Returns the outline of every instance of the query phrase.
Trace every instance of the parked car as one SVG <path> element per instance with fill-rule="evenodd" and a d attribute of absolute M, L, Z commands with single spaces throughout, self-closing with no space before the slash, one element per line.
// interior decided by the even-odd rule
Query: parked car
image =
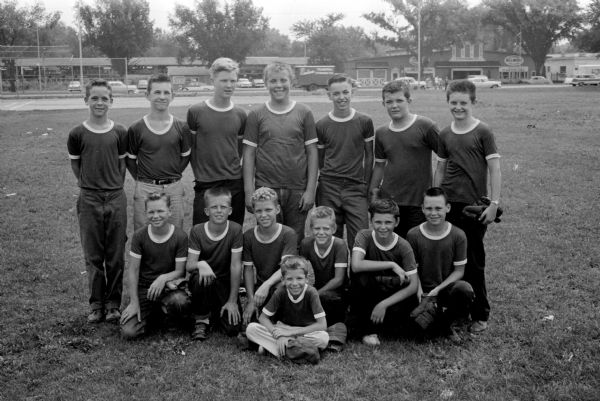
<path fill-rule="evenodd" d="M 265 86 L 264 80 L 262 79 L 254 79 L 252 82 L 252 86 L 255 88 L 264 88 Z"/>
<path fill-rule="evenodd" d="M 572 86 L 600 85 L 600 76 L 591 74 L 583 74 L 581 75 L 575 75 L 572 80 L 571 83 Z"/>
<path fill-rule="evenodd" d="M 199 82 L 192 82 L 187 85 L 181 88 L 182 91 L 191 92 L 203 92 L 214 91 L 214 86 L 212 85 Z"/>
<path fill-rule="evenodd" d="M 237 83 L 237 87 L 242 88 L 252 88 L 252 84 L 249 79 L 245 78 L 239 78 Z"/>
<path fill-rule="evenodd" d="M 82 90 L 81 84 L 80 81 L 70 81 L 68 85 L 68 90 L 69 92 L 76 91 L 81 92 Z"/>
<path fill-rule="evenodd" d="M 134 85 L 126 85 L 121 81 L 108 81 L 108 83 L 111 87 L 113 95 L 119 93 L 123 94 L 133 94 L 138 93 L 138 88 Z"/>
<path fill-rule="evenodd" d="M 500 81 L 496 80 L 490 80 L 487 76 L 483 75 L 470 75 L 466 78 L 470 81 L 473 82 L 476 87 L 479 88 L 500 88 L 502 85 Z"/>
<path fill-rule="evenodd" d="M 148 85 L 148 80 L 144 79 L 140 79 L 137 84 L 137 89 L 140 90 L 146 90 Z"/>
<path fill-rule="evenodd" d="M 424 81 L 417 81 L 415 78 L 406 76 L 404 77 L 399 77 L 394 80 L 397 81 L 401 81 L 405 83 L 411 87 L 409 88 L 416 89 L 425 89 L 426 87 L 426 82 Z"/>
<path fill-rule="evenodd" d="M 521 80 L 521 83 L 528 84 L 553 84 L 553 83 L 550 79 L 543 76 L 532 76 L 531 78 L 527 79 Z"/>

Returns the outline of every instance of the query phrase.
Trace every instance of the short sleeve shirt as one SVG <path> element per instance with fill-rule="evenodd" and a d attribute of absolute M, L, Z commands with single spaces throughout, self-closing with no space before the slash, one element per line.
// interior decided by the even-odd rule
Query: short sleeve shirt
<path fill-rule="evenodd" d="M 326 251 L 322 253 L 318 250 L 314 237 L 307 237 L 302 240 L 300 247 L 300 255 L 306 258 L 311 264 L 313 268 L 315 277 L 315 286 L 318 290 L 335 277 L 335 272 L 336 268 L 348 268 L 348 251 L 345 241 L 334 236 L 330 245 Z"/>
<path fill-rule="evenodd" d="M 320 119 L 316 125 L 318 141 L 317 147 L 324 152 L 324 162 L 319 174 L 321 178 L 342 178 L 365 184 L 364 169 L 364 154 L 365 144 L 372 146 L 375 137 L 373 123 L 370 117 L 353 109 L 351 115 L 344 119 L 337 118 L 331 113 Z"/>
<path fill-rule="evenodd" d="M 170 125 L 164 130 L 159 132 L 151 128 L 148 122 L 147 116 L 131 125 L 128 131 L 128 157 L 137 160 L 137 168 L 138 178 L 143 179 L 155 180 L 180 179 L 182 175 L 181 168 L 181 158 L 191 155 L 191 134 L 186 123 L 172 116 Z"/>
<path fill-rule="evenodd" d="M 257 280 L 258 286 L 271 277 L 279 268 L 279 263 L 284 256 L 297 254 L 297 236 L 294 230 L 287 226 L 278 223 L 278 229 L 274 236 L 266 241 L 259 239 L 257 233 L 258 227 L 246 231 L 243 236 L 243 254 L 242 258 L 244 266 L 250 266 L 254 265 L 256 269 Z"/>
<path fill-rule="evenodd" d="M 127 156 L 127 132 L 125 127 L 110 121 L 110 127 L 104 131 L 100 131 L 93 129 L 84 123 L 73 128 L 68 135 L 67 147 L 70 160 L 80 160 L 80 175 L 79 180 L 81 188 L 95 190 L 114 190 L 123 188 L 124 177 L 119 167 L 121 162 Z"/>
<path fill-rule="evenodd" d="M 231 257 L 232 253 L 241 253 L 243 249 L 243 240 L 242 227 L 238 224 L 228 220 L 226 230 L 220 236 L 215 236 L 210 233 L 208 227 L 208 222 L 196 225 L 190 230 L 188 253 L 199 255 L 199 260 L 204 261 L 210 266 L 218 279 L 229 279 L 231 268 Z"/>
<path fill-rule="evenodd" d="M 188 238 L 185 232 L 178 227 L 172 226 L 170 234 L 166 240 L 160 241 L 151 233 L 150 225 L 139 229 L 134 233 L 131 243 L 130 256 L 134 258 L 140 259 L 139 280 L 138 285 L 141 287 L 148 287 L 160 275 L 174 271 L 176 262 L 185 262 L 187 258 Z"/>
<path fill-rule="evenodd" d="M 413 251 L 408 242 L 393 232 L 393 240 L 390 245 L 386 246 L 381 245 L 376 239 L 375 232 L 371 229 L 365 229 L 358 232 L 352 252 L 360 252 L 364 254 L 364 260 L 383 261 L 391 261 L 396 263 L 409 275 L 417 273 L 415 259 Z M 391 269 L 374 272 L 374 275 L 381 276 L 395 276 L 395 274 Z"/>
<path fill-rule="evenodd" d="M 416 206 L 421 205 L 424 192 L 431 186 L 433 173 L 432 166 L 432 151 L 437 153 L 439 140 L 438 129 L 433 121 L 425 117 L 415 116 L 414 123 L 402 130 L 394 129 L 390 124 L 378 128 L 375 137 L 375 162 L 386 163 L 383 179 L 382 188 L 385 194 L 402 206 Z"/>
<path fill-rule="evenodd" d="M 279 112 L 271 109 L 266 103 L 255 108 L 250 111 L 246 124 L 243 143 L 256 148 L 255 165 L 255 181 L 257 187 L 264 186 L 272 188 L 305 189 L 307 184 L 307 155 L 305 147 L 317 143 L 317 139 L 313 114 L 308 106 L 294 102 L 287 111 Z"/>
<path fill-rule="evenodd" d="M 302 294 L 295 300 L 283 286 L 278 287 L 263 309 L 262 312 L 275 322 L 280 321 L 285 324 L 297 327 L 305 327 L 316 322 L 317 318 L 325 317 L 325 313 L 322 306 L 316 289 L 310 285 L 306 285 Z"/>
<path fill-rule="evenodd" d="M 449 201 L 471 204 L 487 193 L 487 178 L 488 174 L 487 161 L 491 159 L 500 157 L 492 131 L 485 123 L 479 121 L 474 128 L 466 132 L 458 133 L 450 126 L 443 129 L 440 133 L 440 146 L 438 154 L 438 159 L 447 161 L 446 170 L 441 187 L 446 191 Z"/>
<path fill-rule="evenodd" d="M 466 265 L 467 259 L 467 242 L 466 237 L 463 231 L 449 223 L 447 229 L 442 235 L 434 236 L 427 233 L 424 228 L 425 223 L 411 229 L 407 235 L 407 239 L 411 246 L 414 252 L 420 281 L 424 292 L 428 292 L 443 282 L 454 270 L 458 266 L 462 266 Z"/>
<path fill-rule="evenodd" d="M 192 134 L 191 166 L 196 180 L 202 182 L 212 182 L 216 181 L 240 179 L 242 175 L 239 148 L 238 144 L 243 135 L 247 118 L 246 113 L 243 109 L 233 104 L 227 108 L 223 109 L 212 106 L 208 100 L 191 106 L 187 114 L 187 122 Z"/>

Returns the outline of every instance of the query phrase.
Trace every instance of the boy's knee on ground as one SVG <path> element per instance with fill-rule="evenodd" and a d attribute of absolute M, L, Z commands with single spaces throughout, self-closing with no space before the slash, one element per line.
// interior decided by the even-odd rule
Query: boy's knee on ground
<path fill-rule="evenodd" d="M 128 320 L 123 324 L 121 326 L 121 331 L 122 337 L 126 340 L 133 340 L 141 336 L 145 333 L 145 321 L 139 322 L 136 316 L 134 316 Z"/>

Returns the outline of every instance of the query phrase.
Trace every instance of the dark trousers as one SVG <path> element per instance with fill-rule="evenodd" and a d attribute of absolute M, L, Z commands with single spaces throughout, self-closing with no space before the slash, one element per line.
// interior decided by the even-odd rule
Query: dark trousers
<path fill-rule="evenodd" d="M 472 287 L 467 281 L 459 280 L 447 286 L 438 293 L 437 300 L 438 307 L 441 309 L 440 322 L 440 326 L 444 329 L 450 327 L 451 324 L 459 318 L 468 317 L 474 296 Z"/>
<path fill-rule="evenodd" d="M 80 235 L 85 261 L 90 295 L 89 302 L 92 310 L 120 308 L 122 291 L 122 280 L 124 265 L 124 255 L 126 239 L 127 211 L 127 203 L 125 194 L 122 189 L 107 191 L 81 189 L 77 205 L 77 209 L 80 228 Z"/>
<path fill-rule="evenodd" d="M 229 217 L 229 220 L 233 221 L 243 226 L 245 215 L 245 198 L 242 178 L 236 180 L 225 180 L 210 182 L 203 182 L 195 181 L 194 190 L 195 192 L 193 204 L 193 225 L 199 224 L 205 222 L 209 219 L 204 210 L 206 206 L 204 200 L 204 194 L 208 188 L 223 187 L 227 189 L 231 192 L 232 198 L 231 205 L 232 209 L 232 213 Z"/>
<path fill-rule="evenodd" d="M 379 278 L 383 277 L 370 273 L 355 273 L 351 279 L 350 308 L 346 324 L 352 337 L 357 338 L 372 334 L 396 335 L 403 334 L 411 334 L 412 324 L 409 314 L 418 304 L 418 298 L 415 294 L 387 308 L 383 323 L 377 324 L 372 322 L 371 315 L 374 308 L 379 302 L 397 292 L 402 288 L 397 277 L 385 276 L 383 283 Z"/>
<path fill-rule="evenodd" d="M 474 298 L 471 310 L 471 316 L 473 320 L 488 321 L 490 310 L 490 305 L 488 299 L 485 278 L 485 259 L 486 255 L 483 241 L 487 228 L 487 226 L 463 215 L 461 210 L 469 204 L 452 202 L 450 211 L 447 216 L 447 220 L 464 231 L 467 239 L 467 262 L 463 279 L 471 285 L 474 293 Z"/>
<path fill-rule="evenodd" d="M 335 234 L 336 237 L 343 238 L 344 224 L 346 225 L 347 237 L 347 243 L 350 249 L 353 248 L 356 235 L 359 230 L 368 228 L 369 224 L 367 198 L 366 195 L 367 191 L 366 186 L 353 180 L 339 179 L 332 179 L 320 178 L 317 190 L 317 206 L 329 206 L 334 210 L 336 219 L 337 230 Z"/>
<path fill-rule="evenodd" d="M 321 304 L 326 314 L 327 325 L 330 326 L 339 322 L 345 322 L 347 305 L 342 289 L 340 289 L 325 291 L 319 294 Z"/>
<path fill-rule="evenodd" d="M 236 335 L 241 329 L 241 323 L 237 325 L 230 324 L 228 319 L 229 317 L 226 312 L 221 317 L 221 308 L 228 301 L 230 290 L 230 284 L 229 279 L 214 279 L 210 285 L 201 285 L 199 281 L 199 276 L 197 270 L 190 275 L 188 282 L 188 287 L 192 295 L 192 312 L 196 321 L 208 319 L 212 325 L 221 328 L 227 335 L 232 336 Z M 241 315 L 241 307 L 238 300 L 237 303 L 238 309 Z"/>
<path fill-rule="evenodd" d="M 424 214 L 423 214 L 421 206 L 399 206 L 399 210 L 400 214 L 399 224 L 394 230 L 394 232 L 403 238 L 406 239 L 407 232 L 412 228 L 426 221 Z"/>
<path fill-rule="evenodd" d="M 277 216 L 277 221 L 293 229 L 297 233 L 298 248 L 302 239 L 304 238 L 307 213 L 300 210 L 299 204 L 304 192 L 304 190 L 282 188 L 271 188 L 277 192 L 279 200 L 281 211 Z"/>

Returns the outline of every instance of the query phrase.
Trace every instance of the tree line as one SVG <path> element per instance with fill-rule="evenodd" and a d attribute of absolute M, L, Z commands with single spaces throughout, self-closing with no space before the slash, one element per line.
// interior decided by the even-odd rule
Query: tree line
<path fill-rule="evenodd" d="M 389 6 L 389 12 L 365 13 L 363 18 L 379 27 L 381 32 L 366 32 L 361 26 L 346 26 L 343 13 L 333 13 L 317 19 L 298 21 L 291 27 L 293 39 L 270 27 L 268 16 L 250 0 L 198 0 L 192 8 L 176 4 L 169 20 L 169 30 L 155 27 L 149 16 L 150 7 L 148 0 L 96 0 L 93 4 L 75 7 L 76 19 L 80 22 L 84 57 L 128 58 L 146 56 L 171 56 L 183 60 L 202 60 L 208 64 L 218 57 L 226 55 L 240 62 L 247 56 L 307 56 L 311 64 L 335 65 L 340 72 L 348 59 L 381 55 L 391 49 L 399 49 L 413 55 L 417 54 L 417 28 L 420 15 L 422 60 L 425 67 L 434 51 L 446 49 L 452 44 L 483 42 L 487 50 L 516 51 L 518 46 L 534 60 L 536 73 L 543 75 L 545 57 L 558 42 L 567 40 L 573 49 L 600 53 L 600 0 L 593 0 L 582 10 L 575 0 L 484 0 L 478 6 L 470 7 L 466 0 L 384 0 Z M 6 69 L 4 78 L 14 79 L 14 58 L 37 57 L 37 44 L 41 46 L 43 57 L 79 56 L 78 27 L 67 26 L 60 18 L 60 13 L 46 11 L 42 5 L 22 6 L 15 0 L 0 0 L 0 56 Z"/>

